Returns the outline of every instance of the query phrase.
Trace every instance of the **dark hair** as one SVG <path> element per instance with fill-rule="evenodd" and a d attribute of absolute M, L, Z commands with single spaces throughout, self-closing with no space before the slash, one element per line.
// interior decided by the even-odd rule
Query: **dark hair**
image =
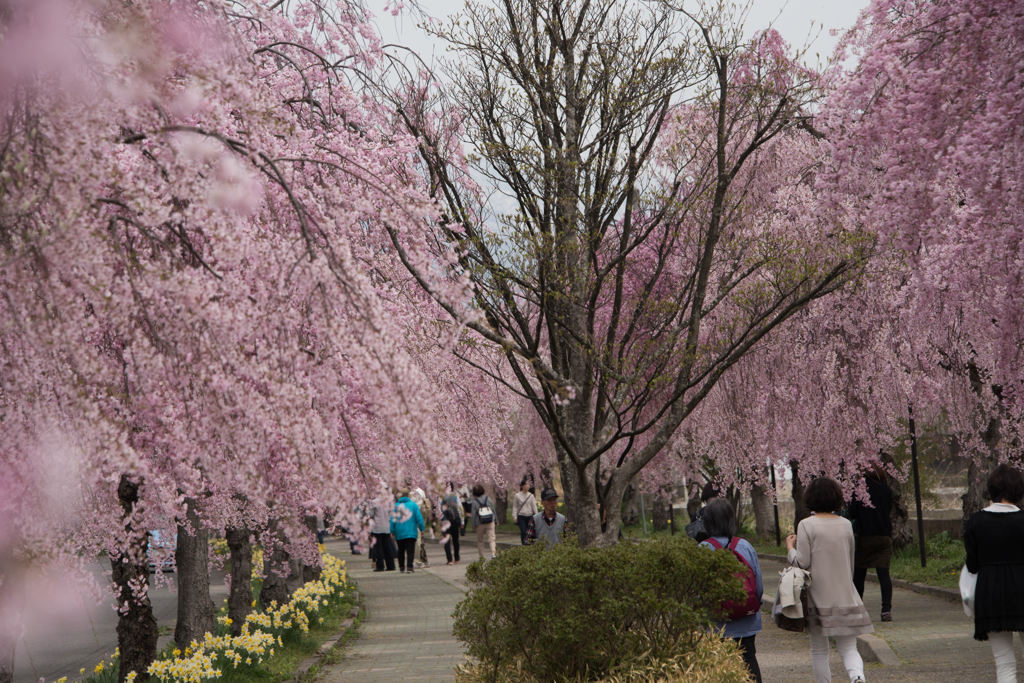
<path fill-rule="evenodd" d="M 987 487 L 990 499 L 994 503 L 1007 500 L 1015 504 L 1021 501 L 1024 496 L 1024 479 L 1019 471 L 1007 464 L 1002 464 L 995 468 L 988 478 Z"/>
<path fill-rule="evenodd" d="M 479 484 L 473 485 L 472 494 L 474 497 L 478 497 L 484 494 L 485 490 L 483 486 Z"/>
<path fill-rule="evenodd" d="M 704 532 L 713 537 L 724 536 L 733 537 L 736 533 L 737 521 L 733 507 L 726 498 L 715 498 L 708 503 L 702 514 Z"/>
<path fill-rule="evenodd" d="M 528 481 L 528 477 L 526 476 L 524 476 L 521 481 L 520 486 L 520 488 L 525 485 L 526 485 Z"/>
<path fill-rule="evenodd" d="M 716 483 L 709 482 L 703 487 L 700 498 L 701 502 L 705 502 L 718 497 L 722 494 L 720 488 Z"/>
<path fill-rule="evenodd" d="M 803 494 L 803 502 L 812 512 L 834 512 L 842 508 L 845 501 L 841 490 L 837 482 L 827 477 L 820 477 L 815 479 L 808 485 Z"/>

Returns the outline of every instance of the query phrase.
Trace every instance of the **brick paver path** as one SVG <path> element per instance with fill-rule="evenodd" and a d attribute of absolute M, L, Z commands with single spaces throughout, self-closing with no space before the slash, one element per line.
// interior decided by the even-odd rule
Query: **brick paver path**
<path fill-rule="evenodd" d="M 453 683 L 454 667 L 464 660 L 463 646 L 452 635 L 452 611 L 466 593 L 455 584 L 461 581 L 465 566 L 478 558 L 476 550 L 463 545 L 461 564 L 445 567 L 444 552 L 436 545 L 428 543 L 428 555 L 433 564 L 430 570 L 418 569 L 411 575 L 396 571 L 375 573 L 366 557 L 344 555 L 351 578 L 357 583 L 367 615 L 360 628 L 358 638 L 346 651 L 342 662 L 329 670 L 321 680 L 327 683 Z M 430 572 L 444 573 L 444 579 Z M 466 540 L 476 540 L 467 534 Z"/>

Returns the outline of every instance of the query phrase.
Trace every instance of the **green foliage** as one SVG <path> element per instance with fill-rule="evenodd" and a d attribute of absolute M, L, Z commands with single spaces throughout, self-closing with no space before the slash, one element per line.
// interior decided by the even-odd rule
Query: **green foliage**
<path fill-rule="evenodd" d="M 472 590 L 454 611 L 454 633 L 467 647 L 467 653 L 480 664 L 475 674 L 492 683 L 518 672 L 541 681 L 600 680 L 623 666 L 628 667 L 640 660 L 663 661 L 693 650 L 723 601 L 744 596 L 735 574 L 741 567 L 733 555 L 702 548 L 684 535 L 641 542 L 623 542 L 609 548 L 580 548 L 572 537 L 550 550 L 539 545 L 509 549 L 487 564 L 478 561 L 468 567 L 466 576 Z"/>
<path fill-rule="evenodd" d="M 602 679 L 600 683 L 749 683 L 750 678 L 736 643 L 730 639 L 722 639 L 708 634 L 697 639 L 693 650 L 662 659 L 658 659 L 648 654 L 641 655 L 628 663 L 618 666 Z M 486 666 L 478 662 L 471 662 L 456 668 L 456 683 L 542 683 L 521 668 L 521 659 L 518 667 L 500 670 L 495 681 Z M 582 677 L 570 683 L 584 683 Z"/>
<path fill-rule="evenodd" d="M 925 568 L 920 567 L 920 547 L 916 541 L 907 547 L 894 551 L 890 570 L 892 577 L 903 579 L 908 581 L 949 588 L 958 588 L 960 571 L 965 562 L 966 554 L 962 540 L 952 539 L 946 531 L 935 535 L 927 536 L 925 544 L 927 563 Z"/>

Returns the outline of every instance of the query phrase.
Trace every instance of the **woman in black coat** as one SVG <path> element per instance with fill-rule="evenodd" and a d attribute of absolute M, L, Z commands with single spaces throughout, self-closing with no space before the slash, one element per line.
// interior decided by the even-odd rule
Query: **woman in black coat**
<path fill-rule="evenodd" d="M 857 535 L 853 581 L 859 594 L 863 599 L 865 582 L 868 569 L 875 568 L 881 590 L 881 622 L 892 622 L 891 614 L 893 587 L 889 571 L 893 548 L 891 516 L 892 492 L 887 483 L 887 475 L 881 463 L 874 462 L 864 473 L 870 507 L 855 497 L 848 507 L 848 516 L 854 524 Z"/>
<path fill-rule="evenodd" d="M 1016 683 L 1016 662 L 1013 646 L 1013 631 L 1024 631 L 1024 512 L 1016 506 L 1024 496 L 1024 480 L 1016 469 L 1004 464 L 994 470 L 988 479 L 988 490 L 992 505 L 972 515 L 966 526 L 964 538 L 967 570 L 978 575 L 975 600 L 975 640 L 990 640 L 995 661 L 998 683 Z"/>

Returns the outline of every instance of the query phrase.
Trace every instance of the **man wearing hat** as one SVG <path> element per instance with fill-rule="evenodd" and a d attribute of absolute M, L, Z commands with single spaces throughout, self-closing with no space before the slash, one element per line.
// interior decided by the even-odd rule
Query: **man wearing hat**
<path fill-rule="evenodd" d="M 532 517 L 527 527 L 526 542 L 529 544 L 542 539 L 551 546 L 560 543 L 562 535 L 566 530 L 566 518 L 561 514 L 557 512 L 558 494 L 554 489 L 549 488 L 542 491 L 541 496 L 543 510 Z"/>

